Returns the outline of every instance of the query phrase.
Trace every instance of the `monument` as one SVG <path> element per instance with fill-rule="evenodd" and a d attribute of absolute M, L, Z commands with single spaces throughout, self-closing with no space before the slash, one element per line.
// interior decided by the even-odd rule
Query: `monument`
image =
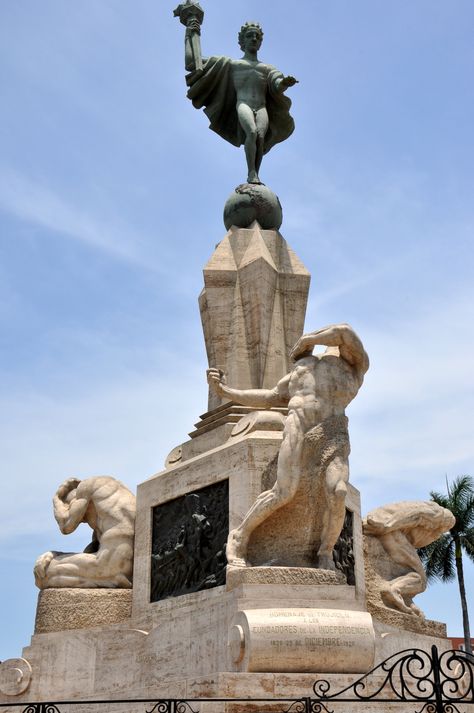
<path fill-rule="evenodd" d="M 79 713 L 96 709 L 90 700 L 144 698 L 300 698 L 311 695 L 317 674 L 342 687 L 404 647 L 449 649 L 444 625 L 425 620 L 412 598 L 427 585 L 415 548 L 429 543 L 453 525 L 453 515 L 431 503 L 408 502 L 377 508 L 362 521 L 359 492 L 349 481 L 349 430 L 345 409 L 359 392 L 370 363 L 361 340 L 349 325 L 341 323 L 303 334 L 310 275 L 281 234 L 282 210 L 278 197 L 259 180 L 264 153 L 289 137 L 294 128 L 287 91 L 297 81 L 258 59 L 264 31 L 257 22 L 245 22 L 238 35 L 242 58 L 202 57 L 200 36 L 204 13 L 198 2 L 184 2 L 174 12 L 185 26 L 185 61 L 189 99 L 208 116 L 211 128 L 234 146 L 244 146 L 248 180 L 236 188 L 224 207 L 225 235 L 204 267 L 204 287 L 198 300 L 208 358 L 209 406 L 185 441 L 171 449 L 163 470 L 139 484 L 136 497 L 113 477 L 70 478 L 60 485 L 53 499 L 53 513 L 64 535 L 85 521 L 94 530 L 91 544 L 81 553 L 48 552 L 38 558 L 33 572 L 40 591 L 34 636 L 21 657 L 0 664 L 0 702 L 37 701 L 82 701 L 72 709 Z M 238 705 L 241 712 L 256 710 L 256 702 Z M 144 711 L 141 703 L 132 703 L 127 711 Z M 325 346 L 325 352 L 313 354 L 314 346 Z M 215 710 L 202 704 L 200 712 Z"/>

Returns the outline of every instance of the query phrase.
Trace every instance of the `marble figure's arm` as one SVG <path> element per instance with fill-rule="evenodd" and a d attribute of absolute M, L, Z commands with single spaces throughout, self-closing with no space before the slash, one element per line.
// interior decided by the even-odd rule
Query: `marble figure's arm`
<path fill-rule="evenodd" d="M 219 397 L 229 399 L 242 405 L 265 409 L 274 406 L 286 406 L 288 402 L 287 387 L 285 386 L 287 377 L 281 380 L 274 389 L 256 389 L 240 390 L 229 387 L 225 384 L 225 377 L 221 370 L 215 368 L 207 369 L 207 378 L 210 386 Z"/>
<path fill-rule="evenodd" d="M 81 481 L 75 478 L 69 478 L 60 485 L 53 499 L 54 515 L 60 529 L 63 534 L 69 534 L 73 532 L 81 522 L 89 504 L 89 499 L 83 496 L 77 498 L 77 493 L 68 501 L 67 499 L 71 492 L 77 489 Z"/>
<path fill-rule="evenodd" d="M 340 356 L 352 366 L 354 367 L 361 381 L 369 366 L 369 360 L 361 341 L 350 325 L 346 324 L 340 324 L 338 325 L 331 325 L 311 333 L 305 334 L 300 338 L 291 351 L 290 359 L 295 360 L 305 355 L 311 354 L 314 346 L 319 345 L 330 347 L 338 347 Z"/>
<path fill-rule="evenodd" d="M 421 520 L 423 520 L 423 513 L 415 510 L 404 510 L 400 509 L 400 511 L 393 513 L 391 517 L 387 518 L 383 522 L 383 518 L 378 520 L 369 516 L 367 518 L 367 524 L 377 531 L 381 534 L 384 534 L 398 530 L 404 530 L 411 529 L 419 525 Z"/>

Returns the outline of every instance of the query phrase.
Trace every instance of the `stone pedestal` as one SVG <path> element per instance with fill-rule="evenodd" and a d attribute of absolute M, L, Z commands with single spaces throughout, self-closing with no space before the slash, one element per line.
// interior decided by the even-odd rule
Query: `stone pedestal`
<path fill-rule="evenodd" d="M 275 477 L 275 464 L 282 437 L 281 430 L 252 430 L 268 426 L 267 411 L 246 415 L 233 427 L 228 438 L 222 444 L 214 431 L 195 438 L 192 444 L 197 455 L 186 459 L 187 444 L 181 445 L 181 459 L 138 487 L 133 600 L 133 616 L 146 618 L 153 607 L 152 564 L 154 533 L 154 513 L 158 507 L 178 502 L 180 498 L 195 498 L 196 513 L 189 515 L 193 523 L 200 519 L 198 524 L 199 536 L 191 535 L 196 541 L 191 550 L 186 544 L 187 525 L 185 518 L 178 523 L 177 534 L 161 547 L 158 557 L 161 574 L 165 572 L 167 561 L 183 567 L 183 574 L 173 578 L 181 594 L 187 581 L 188 587 L 200 584 L 193 564 L 186 575 L 184 571 L 186 559 L 193 561 L 219 557 L 207 540 L 210 532 L 214 541 L 221 537 L 222 517 L 210 511 L 206 499 L 219 484 L 228 483 L 227 525 L 223 544 L 229 531 L 237 526 L 260 493 L 272 487 Z M 227 587 L 231 589 L 239 584 L 310 585 L 346 583 L 348 576 L 360 606 L 364 604 L 365 591 L 359 492 L 349 484 L 346 505 L 350 530 L 345 548 L 350 552 L 350 573 L 342 567 L 339 573 L 316 570 L 316 555 L 319 539 L 320 512 L 317 499 L 310 494 L 311 475 L 308 471 L 294 500 L 279 510 L 275 518 L 269 518 L 268 526 L 258 528 L 252 538 L 249 554 L 254 567 L 236 570 L 230 568 L 227 575 Z M 213 437 L 217 446 L 199 454 L 199 441 L 202 437 L 208 446 Z M 209 571 L 203 571 L 202 578 L 207 589 L 212 583 L 206 577 Z M 277 535 L 273 534 L 274 548 L 272 544 L 272 528 L 278 528 Z M 181 509 L 189 507 L 183 501 Z M 182 516 L 178 512 L 173 521 Z"/>
<path fill-rule="evenodd" d="M 75 589 L 62 588 L 43 590 L 39 592 L 35 624 L 35 634 L 62 631 L 73 629 L 84 629 L 104 626 L 121 623 L 130 619 L 132 608 L 132 591 L 128 589 Z"/>
<path fill-rule="evenodd" d="M 297 586 L 272 588 L 261 585 L 243 585 L 240 589 L 227 593 L 221 588 L 155 603 L 146 629 L 140 629 L 146 622 L 131 619 L 128 624 L 34 635 L 30 645 L 23 650 L 23 659 L 7 661 L 0 665 L 0 702 L 13 704 L 5 711 L 14 713 L 13 705 L 19 701 L 86 700 L 145 698 L 259 698 L 265 700 L 312 696 L 314 682 L 323 679 L 329 681 L 334 692 L 356 681 L 363 674 L 340 672 L 356 660 L 350 642 L 361 636 L 364 667 L 372 657 L 375 665 L 390 655 L 407 648 L 419 648 L 429 651 L 433 643 L 442 651 L 450 648 L 448 640 L 419 634 L 410 634 L 399 628 L 381 625 L 361 610 L 353 595 L 353 588 Z M 233 628 L 239 617 L 248 617 L 250 611 L 260 621 L 254 629 L 256 637 L 267 637 L 263 654 L 274 648 L 276 654 L 265 661 L 265 666 L 279 671 L 239 672 L 238 665 L 228 665 L 229 658 L 235 658 L 235 634 Z M 301 617 L 297 628 L 307 626 L 304 621 L 315 618 L 314 612 L 321 609 L 332 614 L 330 623 L 310 622 L 309 626 L 319 626 L 319 636 L 301 632 L 301 638 L 288 630 L 293 624 L 282 623 L 281 612 L 294 610 Z M 70 708 L 70 713 L 96 713 L 125 710 L 129 713 L 143 713 L 144 704 L 93 706 L 86 703 Z M 203 713 L 219 713 L 236 710 L 246 713 L 260 710 L 255 703 L 206 704 L 197 708 Z M 296 651 L 288 658 L 282 652 L 287 641 L 301 641 L 305 656 L 300 665 L 312 667 L 312 672 L 288 671 L 299 647 L 287 647 Z M 284 710 L 276 704 L 267 704 L 262 710 Z M 413 704 L 405 708 L 397 707 L 396 711 L 413 712 Z M 284 628 L 273 633 L 266 628 L 275 626 Z M 249 660 L 260 660 L 258 649 Z"/>
<path fill-rule="evenodd" d="M 162 697 L 299 697 L 310 694 L 314 681 L 323 675 L 340 689 L 389 655 L 408 647 L 430 648 L 435 642 L 441 650 L 449 648 L 441 626 L 427 624 L 416 631 L 399 617 L 389 620 L 374 609 L 367 611 L 359 493 L 349 485 L 346 506 L 351 515 L 352 540 L 345 546 L 354 554 L 353 583 L 349 585 L 342 573 L 295 566 L 264 566 L 224 569 L 224 582 L 217 586 L 188 567 L 180 585 L 203 583 L 207 588 L 152 602 L 153 537 L 154 509 L 185 498 L 199 506 L 188 511 L 201 535 L 193 545 L 201 549 L 203 562 L 210 558 L 207 534 L 214 525 L 214 514 L 201 507 L 199 493 L 217 486 L 222 499 L 222 482 L 228 486 L 227 529 L 236 526 L 260 492 L 271 485 L 270 472 L 282 439 L 280 429 L 281 419 L 255 412 L 241 413 L 238 422 L 225 420 L 232 412 L 223 408 L 217 428 L 199 432 L 177 450 L 168 467 L 139 486 L 137 496 L 137 524 L 135 544 L 134 586 L 132 591 L 52 590 L 40 594 L 36 632 L 23 654 L 22 673 L 5 661 L 0 672 L 1 701 L 54 700 Z M 255 710 L 238 703 L 227 704 L 225 710 Z M 199 709 L 212 713 L 214 703 Z M 78 707 L 73 713 L 83 713 L 91 707 Z M 309 507 L 306 517 L 309 524 L 314 514 Z M 143 705 L 126 709 L 143 713 Z"/>

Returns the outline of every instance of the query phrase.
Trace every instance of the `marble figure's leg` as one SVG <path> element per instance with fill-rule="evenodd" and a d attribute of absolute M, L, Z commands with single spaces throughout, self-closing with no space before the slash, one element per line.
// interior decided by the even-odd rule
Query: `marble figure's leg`
<path fill-rule="evenodd" d="M 405 574 L 386 583 L 381 592 L 384 603 L 406 613 L 424 617 L 422 611 L 412 602 L 412 598 L 426 589 L 426 576 L 423 566 L 416 550 L 403 531 L 395 531 L 386 534 L 380 538 L 383 546 L 393 561 L 410 571 Z"/>
<path fill-rule="evenodd" d="M 347 491 L 347 484 L 349 477 L 349 468 L 347 458 L 337 456 L 327 465 L 325 473 L 326 497 L 326 508 L 323 515 L 320 546 L 318 552 L 318 568 L 323 569 L 336 570 L 333 558 L 333 550 L 344 525 L 345 513 L 345 503 Z"/>
<path fill-rule="evenodd" d="M 96 554 L 79 553 L 71 554 L 47 552 L 38 559 L 34 569 L 36 583 L 40 589 L 62 587 L 88 588 L 103 587 L 110 587 L 131 588 L 131 582 L 125 573 L 129 568 L 129 547 L 119 544 L 114 551 L 104 550 Z"/>
<path fill-rule="evenodd" d="M 294 433 L 290 439 L 285 435 L 280 449 L 277 467 L 277 478 L 273 488 L 260 494 L 245 516 L 240 526 L 229 533 L 226 550 L 228 564 L 235 566 L 246 566 L 246 555 L 248 543 L 252 532 L 265 520 L 277 510 L 292 500 L 298 487 L 301 464 L 302 436 L 296 437 Z"/>
<path fill-rule="evenodd" d="M 425 585 L 420 576 L 415 572 L 411 572 L 386 583 L 381 589 L 381 595 L 382 599 L 387 606 L 395 608 L 402 612 L 415 615 L 424 618 L 424 614 L 412 601 L 412 597 L 424 591 Z"/>

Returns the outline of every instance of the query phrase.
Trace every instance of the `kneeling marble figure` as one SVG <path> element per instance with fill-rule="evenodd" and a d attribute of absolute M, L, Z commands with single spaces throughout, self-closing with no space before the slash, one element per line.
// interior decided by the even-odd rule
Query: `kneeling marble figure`
<path fill-rule="evenodd" d="M 367 548 L 367 564 L 375 574 L 378 582 L 378 594 L 386 607 L 408 614 L 424 618 L 424 614 L 412 601 L 413 597 L 426 589 L 427 580 L 424 567 L 416 550 L 437 540 L 442 534 L 454 526 L 455 518 L 451 512 L 434 502 L 404 501 L 382 506 L 368 513 L 363 522 L 363 527 Z"/>
<path fill-rule="evenodd" d="M 132 588 L 133 556 L 136 505 L 135 497 L 126 486 L 114 478 L 106 476 L 98 476 L 82 480 L 75 478 L 69 478 L 60 485 L 53 499 L 54 515 L 62 534 L 70 534 L 82 523 L 87 523 L 93 530 L 92 540 L 82 553 L 46 552 L 37 559 L 34 569 L 35 583 L 41 589 L 62 587 L 81 588 Z"/>

